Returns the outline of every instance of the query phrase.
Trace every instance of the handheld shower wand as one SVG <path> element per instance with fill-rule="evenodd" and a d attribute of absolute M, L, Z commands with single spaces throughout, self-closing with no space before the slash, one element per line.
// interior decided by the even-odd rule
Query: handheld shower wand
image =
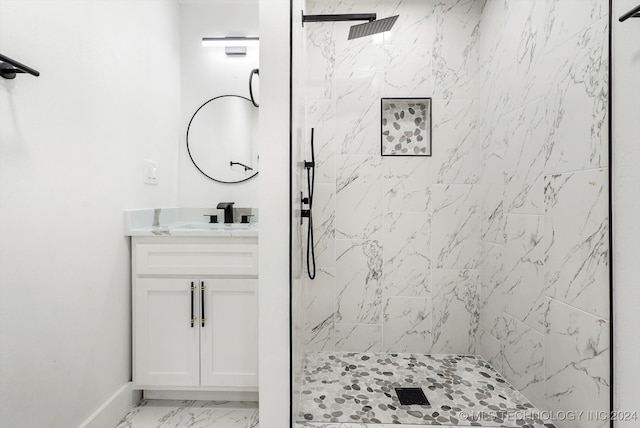
<path fill-rule="evenodd" d="M 313 225 L 313 216 L 312 212 L 315 181 L 315 164 L 314 141 L 314 128 L 311 128 L 311 138 L 310 142 L 311 148 L 311 162 L 304 161 L 304 167 L 307 172 L 307 182 L 308 198 L 302 198 L 302 204 L 308 204 L 308 209 L 303 209 L 300 216 L 308 218 L 307 245 L 306 257 L 307 265 L 307 272 L 310 279 L 315 279 L 316 273 L 316 268 L 314 244 Z"/>

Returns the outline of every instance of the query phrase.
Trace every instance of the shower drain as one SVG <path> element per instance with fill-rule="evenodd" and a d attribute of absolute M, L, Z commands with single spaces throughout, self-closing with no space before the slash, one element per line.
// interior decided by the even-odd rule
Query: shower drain
<path fill-rule="evenodd" d="M 396 393 L 401 404 L 402 405 L 430 405 L 430 404 L 421 388 L 395 388 Z"/>

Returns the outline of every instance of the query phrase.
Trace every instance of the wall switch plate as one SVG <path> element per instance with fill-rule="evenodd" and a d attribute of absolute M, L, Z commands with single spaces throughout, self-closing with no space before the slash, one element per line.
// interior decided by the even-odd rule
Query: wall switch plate
<path fill-rule="evenodd" d="M 157 185 L 158 183 L 158 165 L 157 161 L 150 160 L 144 159 L 143 162 L 143 183 Z"/>

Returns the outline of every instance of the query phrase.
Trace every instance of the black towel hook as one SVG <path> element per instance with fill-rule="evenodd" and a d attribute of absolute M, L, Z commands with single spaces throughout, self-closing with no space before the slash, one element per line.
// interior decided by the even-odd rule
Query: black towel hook
<path fill-rule="evenodd" d="M 640 5 L 639 5 L 623 15 L 619 18 L 619 22 L 623 22 L 632 17 L 640 17 Z"/>
<path fill-rule="evenodd" d="M 256 101 L 253 92 L 253 87 L 252 82 L 254 75 L 254 74 L 259 76 L 259 69 L 252 69 L 250 73 L 249 86 L 249 90 L 251 101 L 255 107 L 259 107 L 259 105 Z"/>
<path fill-rule="evenodd" d="M 41 74 L 36 70 L 4 55 L 0 54 L 0 74 L 3 78 L 8 79 L 14 79 L 17 73 L 27 73 L 37 77 Z"/>

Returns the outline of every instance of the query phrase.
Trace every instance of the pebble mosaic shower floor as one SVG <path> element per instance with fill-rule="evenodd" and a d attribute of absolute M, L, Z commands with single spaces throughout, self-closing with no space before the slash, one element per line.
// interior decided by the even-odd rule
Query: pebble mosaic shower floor
<path fill-rule="evenodd" d="M 500 427 L 551 428 L 555 425 L 542 423 L 536 408 L 484 360 L 476 356 L 327 352 L 315 352 L 306 354 L 305 359 L 299 413 L 300 426 L 326 426 L 317 423 L 367 424 L 385 424 Z M 395 393 L 395 387 L 422 387 L 430 405 L 401 405 Z"/>

